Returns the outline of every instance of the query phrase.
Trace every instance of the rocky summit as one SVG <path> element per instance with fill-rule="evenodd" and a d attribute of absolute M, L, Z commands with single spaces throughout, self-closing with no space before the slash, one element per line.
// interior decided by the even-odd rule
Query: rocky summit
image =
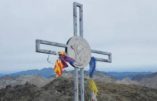
<path fill-rule="evenodd" d="M 73 80 L 70 78 L 66 78 L 60 77 L 62 78 L 58 78 L 54 79 L 46 85 L 42 87 L 39 87 L 35 85 L 27 83 L 23 85 L 9 86 L 9 85 L 4 88 L 0 89 L 0 101 L 73 101 Z M 97 80 L 96 81 L 99 91 L 97 98 L 98 98 L 98 101 L 156 101 L 157 97 L 157 90 L 145 87 L 138 86 L 134 85 L 129 85 L 110 83 L 106 83 L 105 81 L 101 81 Z M 85 79 L 85 99 L 86 97 L 85 101 L 89 101 L 90 93 L 90 92 L 87 85 L 87 79 Z"/>

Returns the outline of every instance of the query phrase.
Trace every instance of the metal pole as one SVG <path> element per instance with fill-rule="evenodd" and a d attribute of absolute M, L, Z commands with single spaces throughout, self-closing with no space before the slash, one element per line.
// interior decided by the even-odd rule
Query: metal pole
<path fill-rule="evenodd" d="M 79 9 L 79 36 L 83 38 L 83 5 L 75 2 L 73 4 L 73 20 L 74 32 L 74 36 L 77 36 L 78 31 L 77 28 L 78 24 L 77 23 L 77 6 Z M 81 95 L 80 93 L 81 99 L 79 100 L 84 101 L 84 69 L 82 69 L 84 68 L 80 69 L 80 89 Z M 79 99 L 78 83 L 78 68 L 75 68 L 75 84 L 74 82 L 75 86 L 74 85 L 75 88 L 75 101 L 78 101 Z"/>
<path fill-rule="evenodd" d="M 78 68 L 75 68 L 74 73 L 75 78 L 74 76 L 75 80 L 74 81 L 74 101 L 79 101 L 79 90 L 78 83 L 79 85 L 78 80 Z M 74 32 L 74 36 L 77 36 L 77 7 L 75 1 L 73 4 L 73 22 Z"/>
<path fill-rule="evenodd" d="M 84 69 L 82 69 L 84 68 L 80 69 L 81 79 L 80 77 L 81 85 L 80 84 L 81 88 L 80 86 L 81 94 L 81 101 L 84 101 Z"/>
<path fill-rule="evenodd" d="M 79 19 L 80 31 L 79 30 L 80 34 L 80 35 L 83 39 L 83 5 L 81 3 L 79 7 L 80 8 L 79 11 Z"/>
<path fill-rule="evenodd" d="M 73 26 L 74 32 L 74 36 L 77 36 L 77 5 L 75 1 L 73 4 Z"/>
<path fill-rule="evenodd" d="M 79 101 L 79 96 L 78 83 L 79 85 L 78 80 L 78 70 L 79 69 L 75 68 L 75 73 L 74 71 L 75 76 L 74 79 L 75 77 L 74 86 L 74 101 Z"/>
<path fill-rule="evenodd" d="M 83 5 L 81 4 L 79 4 L 79 23 L 80 27 L 79 25 L 80 32 L 79 30 L 80 34 L 80 37 L 84 38 L 83 37 Z M 84 101 L 84 68 L 81 68 L 80 71 L 80 80 L 81 86 L 80 84 L 81 97 L 81 101 Z"/>

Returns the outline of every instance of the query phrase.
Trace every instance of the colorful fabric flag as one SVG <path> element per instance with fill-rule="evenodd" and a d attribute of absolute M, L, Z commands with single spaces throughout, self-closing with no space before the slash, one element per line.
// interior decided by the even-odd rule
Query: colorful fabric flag
<path fill-rule="evenodd" d="M 67 62 L 71 65 L 73 66 L 73 65 L 75 61 L 74 59 L 68 56 L 67 56 L 65 52 L 59 52 L 59 58 L 63 61 Z"/>
<path fill-rule="evenodd" d="M 62 61 L 58 59 L 59 60 L 56 60 L 54 68 L 54 72 L 56 73 L 56 77 L 60 77 L 62 74 L 64 66 L 65 67 Z"/>
<path fill-rule="evenodd" d="M 56 73 L 56 77 L 60 77 L 62 74 L 64 68 L 68 67 L 68 64 L 65 62 L 67 62 L 72 65 L 74 64 L 75 60 L 67 56 L 65 52 L 63 51 L 59 52 L 57 53 L 59 53 L 59 57 L 58 60 L 56 60 L 54 68 L 54 72 Z"/>
<path fill-rule="evenodd" d="M 89 74 L 90 78 L 92 78 L 96 67 L 96 59 L 93 57 L 92 56 L 89 64 L 90 68 L 89 66 Z"/>
<path fill-rule="evenodd" d="M 91 91 L 92 92 L 96 95 L 97 95 L 98 91 L 96 84 L 94 81 L 95 80 L 89 79 L 88 83 L 89 81 L 89 88 Z"/>
<path fill-rule="evenodd" d="M 65 56 L 60 56 L 60 59 L 67 62 L 71 65 L 73 66 L 73 65 L 75 61 L 75 60 L 70 57 L 69 58 L 66 54 Z"/>
<path fill-rule="evenodd" d="M 69 67 L 68 66 L 68 65 L 64 59 L 65 58 L 60 57 L 59 59 L 62 63 L 63 64 L 63 68 Z"/>
<path fill-rule="evenodd" d="M 93 78 L 93 75 L 95 71 L 96 67 L 96 59 L 93 57 L 92 56 L 89 64 L 90 68 L 89 66 L 89 76 L 90 78 L 88 82 L 89 89 L 91 90 L 91 97 L 90 101 L 97 101 L 97 98 L 96 98 L 98 91 L 96 84 L 92 78 Z"/>

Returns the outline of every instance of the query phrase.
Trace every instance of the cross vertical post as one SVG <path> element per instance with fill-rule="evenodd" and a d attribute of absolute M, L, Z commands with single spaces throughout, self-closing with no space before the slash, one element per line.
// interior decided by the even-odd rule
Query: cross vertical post
<path fill-rule="evenodd" d="M 79 32 L 79 36 L 83 38 L 83 5 L 75 2 L 73 4 L 73 21 L 74 25 L 73 23 L 74 27 L 73 25 L 74 29 L 74 36 L 78 36 L 78 30 Z M 75 79 L 74 83 L 75 81 L 74 86 L 75 90 L 74 99 L 76 101 L 80 100 L 79 99 L 79 91 L 80 91 L 80 95 L 81 97 L 80 101 L 84 101 L 84 68 L 81 68 L 80 71 L 80 90 L 78 88 L 78 83 L 79 85 L 78 78 L 79 80 L 78 73 L 78 69 L 76 66 L 75 71 Z M 79 16 L 77 14 L 77 8 L 79 8 Z M 79 17 L 79 27 L 78 26 L 77 18 Z M 79 29 L 79 30 L 77 29 L 78 27 Z"/>
<path fill-rule="evenodd" d="M 74 76 L 75 74 L 74 81 L 74 101 L 79 101 L 79 85 L 78 82 L 79 84 L 78 79 L 79 81 L 78 76 L 78 68 L 74 68 Z M 75 1 L 73 4 L 73 24 L 74 32 L 74 36 L 77 36 L 77 7 Z"/>

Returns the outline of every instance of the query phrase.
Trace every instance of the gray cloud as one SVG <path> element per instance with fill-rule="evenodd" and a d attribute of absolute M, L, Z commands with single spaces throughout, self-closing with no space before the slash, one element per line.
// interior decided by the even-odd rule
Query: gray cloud
<path fill-rule="evenodd" d="M 98 0 L 100 1 L 92 0 L 77 0 L 84 4 L 84 35 L 90 44 L 92 48 L 96 49 L 100 49 L 106 51 L 111 51 L 113 54 L 113 64 L 108 64 L 98 63 L 99 69 L 105 68 L 105 70 L 135 70 L 139 66 L 142 71 L 144 70 L 157 71 L 157 62 L 156 64 L 157 56 L 157 49 L 156 45 L 157 41 L 157 19 L 157 7 L 156 5 L 157 1 L 153 0 Z M 62 0 L 4 0 L 0 0 L 0 40 L 0 71 L 5 72 L 20 71 L 18 70 L 47 67 L 45 66 L 52 66 L 46 62 L 47 55 L 43 54 L 35 53 L 35 39 L 42 39 L 51 41 L 64 43 L 73 35 L 72 4 L 73 0 L 67 0 L 66 2 Z M 148 69 L 141 66 L 153 66 Z M 56 56 L 52 59 L 55 60 Z"/>

